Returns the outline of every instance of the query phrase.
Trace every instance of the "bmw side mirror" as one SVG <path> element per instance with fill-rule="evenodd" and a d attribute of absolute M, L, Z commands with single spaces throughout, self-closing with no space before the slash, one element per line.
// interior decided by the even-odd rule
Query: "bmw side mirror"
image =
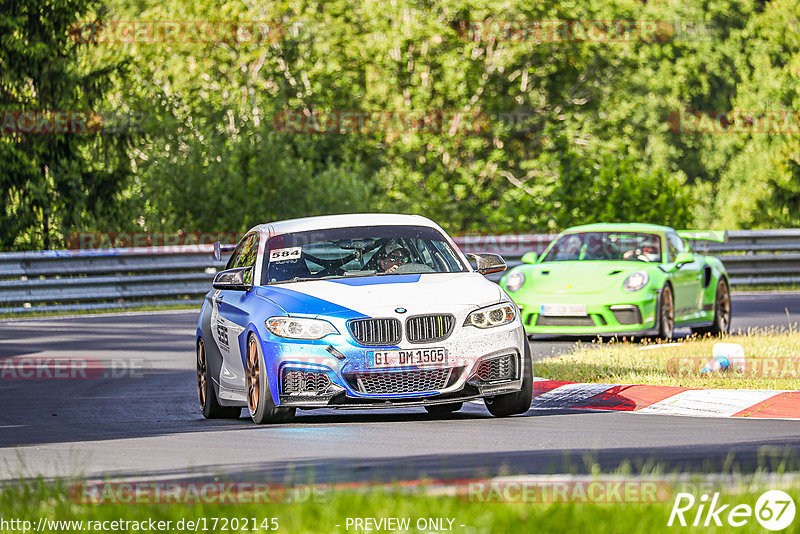
<path fill-rule="evenodd" d="M 521 257 L 521 261 L 524 263 L 529 264 L 533 264 L 537 263 L 538 259 L 538 256 L 536 252 L 531 251 L 525 254 Z"/>
<path fill-rule="evenodd" d="M 252 266 L 224 270 L 216 274 L 212 285 L 214 289 L 248 291 L 252 286 Z"/>
<path fill-rule="evenodd" d="M 472 259 L 475 263 L 474 267 L 477 272 L 484 275 L 506 271 L 507 266 L 502 257 L 496 254 L 486 253 L 476 254 L 472 253 L 468 253 L 467 256 Z"/>
<path fill-rule="evenodd" d="M 690 252 L 681 252 L 676 255 L 675 261 L 675 266 L 680 267 L 686 264 L 691 263 L 695 261 L 694 255 Z"/>
<path fill-rule="evenodd" d="M 218 241 L 213 243 L 213 254 L 216 261 L 222 261 L 222 255 L 230 253 L 234 251 L 236 247 L 236 244 L 222 244 Z"/>

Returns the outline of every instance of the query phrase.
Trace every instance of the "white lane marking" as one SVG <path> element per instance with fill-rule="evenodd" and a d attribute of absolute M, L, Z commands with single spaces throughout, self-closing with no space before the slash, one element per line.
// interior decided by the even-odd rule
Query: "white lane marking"
<path fill-rule="evenodd" d="M 533 398 L 532 408 L 570 408 L 594 396 L 604 392 L 616 385 L 613 384 L 597 384 L 577 383 L 573 384 L 566 384 Z"/>
<path fill-rule="evenodd" d="M 635 412 L 641 414 L 686 415 L 701 417 L 729 417 L 743 410 L 783 392 L 776 390 L 686 390 Z"/>

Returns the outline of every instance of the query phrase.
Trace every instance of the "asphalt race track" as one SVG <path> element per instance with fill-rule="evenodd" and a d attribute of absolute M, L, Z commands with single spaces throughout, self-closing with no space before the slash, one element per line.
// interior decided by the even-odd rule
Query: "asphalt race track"
<path fill-rule="evenodd" d="M 508 473 L 586 472 L 593 463 L 610 470 L 627 461 L 636 469 L 657 460 L 676 470 L 722 469 L 723 465 L 747 471 L 766 461 L 766 467 L 775 466 L 783 458 L 800 459 L 800 425 L 795 421 L 693 418 L 592 411 L 532 410 L 522 417 L 493 419 L 481 404 L 471 404 L 447 419 L 435 419 L 419 408 L 365 412 L 323 410 L 300 411 L 294 424 L 256 427 L 249 419 L 206 421 L 198 410 L 194 382 L 196 312 L 152 313 L 0 321 L 0 364 L 10 356 L 81 358 L 91 363 L 90 379 L 0 379 L 0 480 L 40 476 L 109 476 L 148 480 L 170 480 L 218 476 L 246 481 L 380 481 L 418 477 L 459 478 Z M 734 330 L 772 326 L 781 327 L 800 319 L 800 293 L 733 294 Z M 539 340 L 531 343 L 536 358 L 569 350 L 573 340 Z"/>

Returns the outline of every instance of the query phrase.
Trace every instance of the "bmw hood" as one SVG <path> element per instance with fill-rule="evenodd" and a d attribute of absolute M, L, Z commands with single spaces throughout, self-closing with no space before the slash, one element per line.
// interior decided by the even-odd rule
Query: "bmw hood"
<path fill-rule="evenodd" d="M 643 270 L 650 272 L 652 265 L 643 262 L 625 261 L 618 262 L 594 261 L 566 261 L 564 262 L 547 262 L 533 265 L 525 272 L 526 280 L 537 293 L 550 294 L 595 294 L 622 289 L 622 285 L 627 276 L 636 271 Z"/>
<path fill-rule="evenodd" d="M 256 287 L 257 294 L 275 303 L 289 314 L 312 316 L 320 315 L 345 317 L 393 315 L 396 308 L 403 308 L 411 315 L 451 311 L 467 308 L 475 308 L 493 304 L 506 299 L 504 292 L 499 286 L 477 273 L 446 273 L 412 274 L 345 278 L 328 280 L 306 281 Z"/>

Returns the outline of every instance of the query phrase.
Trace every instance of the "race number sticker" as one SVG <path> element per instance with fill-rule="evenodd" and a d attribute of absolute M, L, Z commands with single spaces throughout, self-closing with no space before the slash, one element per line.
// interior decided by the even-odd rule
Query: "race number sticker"
<path fill-rule="evenodd" d="M 294 261 L 300 259 L 301 255 L 302 247 L 293 247 L 289 248 L 285 248 L 272 250 L 269 255 L 269 262 L 273 263 L 277 263 L 289 261 Z"/>

